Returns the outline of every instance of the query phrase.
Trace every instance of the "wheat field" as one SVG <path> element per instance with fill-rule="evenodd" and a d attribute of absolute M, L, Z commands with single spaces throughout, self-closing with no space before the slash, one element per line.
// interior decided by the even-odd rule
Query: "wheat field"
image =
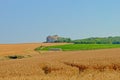
<path fill-rule="evenodd" d="M 28 44 L 1 44 L 0 47 L 0 80 L 120 80 L 120 48 L 112 49 L 91 50 L 83 51 L 42 51 L 38 52 L 34 51 L 35 48 L 41 46 L 61 45 L 61 43 L 38 43 L 30 43 Z M 30 56 L 20 59 L 7 59 L 6 56 L 10 56 L 11 55 L 15 55 Z M 64 43 L 62 43 L 62 44 L 66 44 Z"/>

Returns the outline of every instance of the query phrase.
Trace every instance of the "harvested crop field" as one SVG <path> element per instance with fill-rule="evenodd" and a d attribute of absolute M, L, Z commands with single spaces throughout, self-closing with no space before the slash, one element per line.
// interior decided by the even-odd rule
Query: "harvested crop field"
<path fill-rule="evenodd" d="M 62 45 L 61 44 L 45 43 L 33 43 L 31 44 L 1 44 L 0 47 L 0 80 L 120 80 L 120 48 L 112 49 L 91 50 L 83 51 L 42 51 L 38 52 L 34 51 L 35 48 L 41 46 Z M 17 59 L 16 56 L 13 56 L 11 55 L 15 55 L 24 56 L 23 58 Z M 16 59 L 7 59 L 6 56 L 11 56 L 14 58 Z"/>
<path fill-rule="evenodd" d="M 26 43 L 24 44 L 0 44 L 0 56 L 7 55 L 11 54 L 9 55 L 14 54 L 26 54 L 29 53 L 27 54 L 34 53 L 34 49 L 37 47 L 42 46 L 49 46 L 58 45 L 62 45 L 66 43 Z"/>

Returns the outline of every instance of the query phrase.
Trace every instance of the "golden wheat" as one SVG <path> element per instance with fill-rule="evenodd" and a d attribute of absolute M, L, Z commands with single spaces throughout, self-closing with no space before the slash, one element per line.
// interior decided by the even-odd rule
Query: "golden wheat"
<path fill-rule="evenodd" d="M 40 43 L 38 44 L 23 44 L 5 45 L 0 45 L 0 59 L 0 80 L 120 80 L 120 49 L 110 49 L 98 50 L 80 51 L 69 51 L 65 52 L 61 51 L 53 52 L 55 51 L 45 52 L 41 52 L 44 54 L 39 54 L 39 53 L 34 51 L 35 48 L 42 45 L 46 46 L 49 45 L 55 45 L 57 44 L 52 44 Z M 4 56 L 11 55 L 15 55 L 15 54 L 24 56 L 29 55 L 30 55 L 30 57 L 19 59 L 6 59 L 6 57 Z"/>

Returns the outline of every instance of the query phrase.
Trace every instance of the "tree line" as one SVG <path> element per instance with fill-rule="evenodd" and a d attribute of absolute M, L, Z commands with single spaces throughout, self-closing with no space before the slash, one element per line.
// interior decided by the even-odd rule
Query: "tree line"
<path fill-rule="evenodd" d="M 73 40 L 72 42 L 76 44 L 120 44 L 120 37 L 119 36 L 117 37 L 94 37 L 83 39 Z"/>

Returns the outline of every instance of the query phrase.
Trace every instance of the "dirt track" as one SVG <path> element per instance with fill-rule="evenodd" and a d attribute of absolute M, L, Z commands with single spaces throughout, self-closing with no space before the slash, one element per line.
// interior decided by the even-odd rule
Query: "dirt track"
<path fill-rule="evenodd" d="M 97 50 L 79 51 L 70 51 L 64 52 L 60 51 L 56 52 L 44 52 L 38 53 L 34 51 L 34 47 L 35 48 L 42 45 L 39 43 L 40 44 L 35 43 L 37 44 L 12 44 L 0 45 L 0 56 L 2 57 L 8 55 L 19 54 L 23 55 L 28 54 L 32 56 L 30 57 L 21 59 L 9 60 L 1 60 L 0 63 L 0 80 L 42 80 L 119 80 L 120 78 L 120 49 L 109 49 Z M 57 44 L 41 44 L 45 46 L 55 45 Z"/>

